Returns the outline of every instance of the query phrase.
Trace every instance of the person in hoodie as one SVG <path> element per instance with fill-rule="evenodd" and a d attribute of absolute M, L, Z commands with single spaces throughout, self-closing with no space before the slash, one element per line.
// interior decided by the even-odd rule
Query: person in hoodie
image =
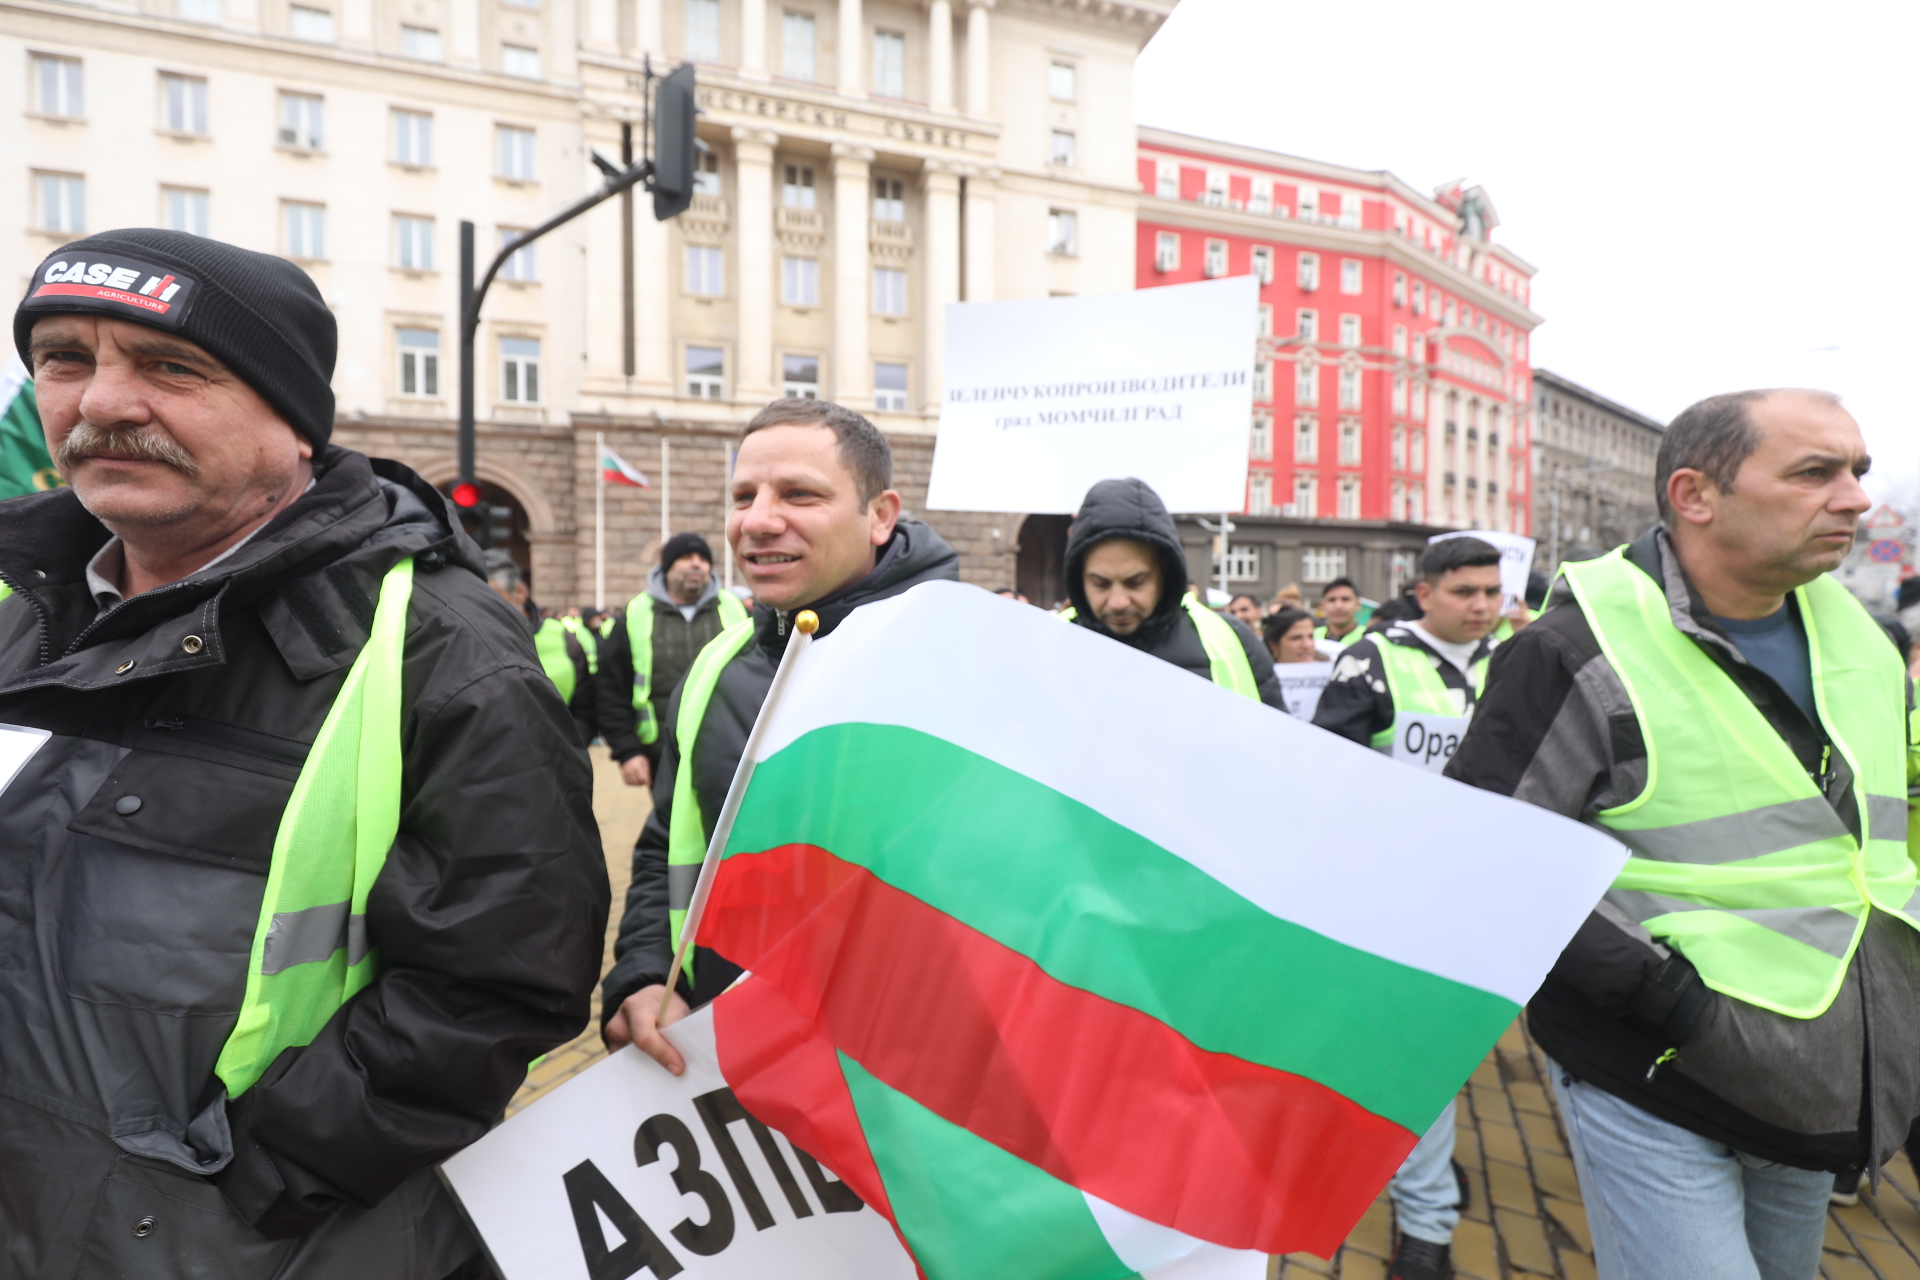
<path fill-rule="evenodd" d="M 1076 624 L 1145 652 L 1283 712 L 1286 708 L 1270 655 L 1257 635 L 1238 619 L 1216 614 L 1190 595 L 1186 559 L 1172 518 L 1155 491 L 1143 481 L 1131 478 L 1099 481 L 1088 492 L 1070 528 L 1066 551 L 1066 578 L 1072 603 L 1064 616 Z"/>
<path fill-rule="evenodd" d="M 662 547 L 660 563 L 649 575 L 647 588 L 627 605 L 624 623 L 613 628 L 600 646 L 595 681 L 599 727 L 627 786 L 650 786 L 661 753 L 660 729 L 671 695 L 701 649 L 727 627 L 746 619 L 746 610 L 732 593 L 722 591 L 714 574 L 712 549 L 702 536 L 689 532 L 673 535 Z"/>
<path fill-rule="evenodd" d="M 37 267 L 14 319 L 14 343 L 32 371 L 48 444 L 68 487 L 0 503 L 0 1095 L 0 1276 L 415 1280 L 482 1274 L 486 1263 L 434 1166 L 488 1131 L 523 1080 L 527 1063 L 586 1024 L 609 896 L 584 750 L 518 615 L 490 590 L 446 500 L 410 470 L 330 444 L 336 323 L 312 280 L 290 262 L 181 232 L 112 231 L 64 246 Z"/>
<path fill-rule="evenodd" d="M 703 851 L 792 630 L 793 614 L 807 608 L 819 617 L 818 637 L 829 635 L 855 608 L 900 594 L 923 582 L 958 580 L 958 554 L 926 524 L 901 516 L 901 497 L 892 487 L 892 455 L 886 439 L 866 418 L 834 403 L 811 399 L 783 399 L 768 404 L 748 424 L 737 454 L 726 535 L 756 601 L 749 631 L 731 628 L 709 643 L 710 678 L 696 686 L 702 663 L 674 691 L 662 718 L 660 767 L 653 783 L 653 807 L 637 842 L 626 906 L 614 950 L 616 959 L 603 984 L 604 1036 L 612 1049 L 632 1043 L 678 1075 L 685 1066 L 659 1029 L 725 990 L 742 970 L 722 955 L 697 945 L 662 1018 L 657 1021 L 671 960 L 672 914 L 686 910 L 695 878 L 670 873 L 669 853 L 676 834 L 672 825 L 691 803 L 701 820 L 698 847 Z"/>

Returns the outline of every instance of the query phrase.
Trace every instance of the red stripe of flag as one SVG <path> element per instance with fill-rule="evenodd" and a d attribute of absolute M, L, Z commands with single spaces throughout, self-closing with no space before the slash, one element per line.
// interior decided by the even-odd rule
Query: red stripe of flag
<path fill-rule="evenodd" d="M 1026 957 L 817 846 L 789 845 L 756 854 L 732 855 L 722 864 L 701 941 L 781 989 L 799 1017 L 816 1020 L 833 1042 L 879 1079 L 947 1119 L 1069 1183 L 1143 1217 L 1212 1242 L 1276 1254 L 1305 1249 L 1330 1257 L 1418 1139 L 1416 1135 L 1308 1079 L 1196 1047 L 1159 1019 L 1057 981 Z"/>

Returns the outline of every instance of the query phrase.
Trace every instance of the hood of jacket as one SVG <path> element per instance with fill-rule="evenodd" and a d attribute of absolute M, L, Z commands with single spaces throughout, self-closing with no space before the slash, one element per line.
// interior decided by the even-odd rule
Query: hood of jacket
<path fill-rule="evenodd" d="M 658 565 L 649 572 L 645 593 L 658 603 L 670 608 L 679 609 L 680 603 L 675 601 L 667 590 L 664 572 Z M 710 574 L 707 585 L 694 605 L 696 610 L 707 607 L 717 599 L 720 589 L 718 574 Z"/>
<path fill-rule="evenodd" d="M 957 552 L 927 524 L 903 515 L 897 522 L 892 538 L 879 551 L 874 569 L 860 579 L 803 608 L 813 610 L 821 621 L 817 636 L 827 635 L 858 606 L 897 594 L 924 581 L 959 581 Z M 775 659 L 784 651 L 794 611 L 783 611 L 764 604 L 755 604 L 755 641 Z"/>
<path fill-rule="evenodd" d="M 1079 624 L 1135 647 L 1150 647 L 1157 643 L 1177 616 L 1190 583 L 1186 559 L 1173 518 L 1156 492 L 1146 482 L 1133 478 L 1099 481 L 1089 490 L 1071 526 L 1066 549 L 1066 573 L 1069 595 Z M 1096 545 L 1121 537 L 1148 545 L 1159 559 L 1163 586 L 1160 601 L 1145 623 L 1130 635 L 1120 636 L 1110 631 L 1094 617 L 1085 592 L 1083 573 L 1086 556 Z"/>

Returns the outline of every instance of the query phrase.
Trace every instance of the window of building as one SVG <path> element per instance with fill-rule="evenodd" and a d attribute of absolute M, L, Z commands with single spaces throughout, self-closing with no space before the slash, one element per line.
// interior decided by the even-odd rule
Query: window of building
<path fill-rule="evenodd" d="M 880 177 L 874 179 L 873 217 L 876 221 L 889 222 L 904 222 L 905 211 L 902 179 Z"/>
<path fill-rule="evenodd" d="M 1426 415 L 1427 400 L 1426 387 L 1420 383 L 1415 383 L 1412 390 L 1412 408 L 1410 416 L 1418 420 L 1424 419 Z"/>
<path fill-rule="evenodd" d="M 433 164 L 433 116 L 427 113 L 397 109 L 392 112 L 392 125 L 393 159 L 400 164 L 425 167 Z"/>
<path fill-rule="evenodd" d="M 785 256 L 782 260 L 782 303 L 797 307 L 815 307 L 819 305 L 819 264 L 817 259 L 805 257 Z"/>
<path fill-rule="evenodd" d="M 1296 333 L 1302 343 L 1314 343 L 1318 341 L 1317 322 L 1317 311 L 1312 309 L 1299 309 L 1296 318 Z"/>
<path fill-rule="evenodd" d="M 314 151 L 323 150 L 325 141 L 324 120 L 324 99 L 317 95 L 283 92 L 279 95 L 280 103 L 280 122 L 278 134 L 279 145 Z"/>
<path fill-rule="evenodd" d="M 1272 211 L 1271 184 L 1264 180 L 1255 179 L 1251 186 L 1249 198 L 1249 211 L 1258 214 L 1268 214 Z"/>
<path fill-rule="evenodd" d="M 1338 491 L 1338 518 L 1350 520 L 1360 519 L 1360 483 L 1357 477 L 1342 477 L 1339 482 Z"/>
<path fill-rule="evenodd" d="M 874 34 L 872 64 L 873 92 L 881 97 L 901 98 L 905 96 L 905 36 L 901 33 L 876 30 Z"/>
<path fill-rule="evenodd" d="M 1051 61 L 1048 81 L 1050 98 L 1060 101 L 1074 101 L 1077 97 L 1077 67 L 1075 63 L 1059 60 Z"/>
<path fill-rule="evenodd" d="M 903 316 L 907 314 L 907 301 L 906 290 L 907 276 L 904 270 L 877 266 L 873 271 L 873 310 L 880 315 Z"/>
<path fill-rule="evenodd" d="M 540 400 L 540 343 L 538 339 L 519 337 L 501 337 L 500 342 L 501 364 L 501 398 L 503 402 L 513 404 L 538 404 Z"/>
<path fill-rule="evenodd" d="M 397 330 L 399 362 L 399 389 L 401 395 L 411 397 L 435 397 L 439 395 L 438 380 L 439 332 L 432 329 L 402 327 Z"/>
<path fill-rule="evenodd" d="M 1339 425 L 1339 462 L 1343 465 L 1358 465 L 1361 461 L 1361 423 L 1353 420 L 1344 420 Z"/>
<path fill-rule="evenodd" d="M 1304 407 L 1318 404 L 1318 374 L 1316 362 L 1308 358 L 1303 358 L 1296 364 L 1296 375 L 1295 402 Z"/>
<path fill-rule="evenodd" d="M 499 276 L 503 280 L 519 282 L 533 282 L 538 279 L 536 254 L 537 241 L 522 246 L 508 257 L 502 265 Z M 498 233 L 501 250 L 523 233 L 524 228 L 500 227 Z"/>
<path fill-rule="evenodd" d="M 875 362 L 874 367 L 875 408 L 880 411 L 901 412 L 907 411 L 908 399 L 908 367 L 905 363 Z"/>
<path fill-rule="evenodd" d="M 1416 475 L 1425 474 L 1426 440 L 1424 430 L 1416 430 L 1411 433 L 1409 451 L 1409 470 Z"/>
<path fill-rule="evenodd" d="M 1341 196 L 1341 210 L 1338 221 L 1341 227 L 1349 229 L 1360 229 L 1362 225 L 1363 203 L 1358 195 L 1349 193 Z"/>
<path fill-rule="evenodd" d="M 1298 194 L 1299 217 L 1303 220 L 1312 221 L 1317 218 L 1318 204 L 1318 198 L 1315 192 L 1302 188 Z"/>
<path fill-rule="evenodd" d="M 394 243 L 394 265 L 403 269 L 429 271 L 433 269 L 433 240 L 434 220 L 429 217 L 396 214 L 393 219 Z"/>
<path fill-rule="evenodd" d="M 1423 283 L 1416 281 L 1413 286 L 1412 301 L 1412 311 L 1415 316 L 1421 316 L 1425 314 L 1425 292 Z"/>
<path fill-rule="evenodd" d="M 1391 403 L 1392 412 L 1397 415 L 1404 415 L 1406 411 L 1407 399 L 1407 385 L 1405 377 L 1396 375 L 1392 380 Z"/>
<path fill-rule="evenodd" d="M 1405 275 L 1401 273 L 1395 273 L 1392 288 L 1392 305 L 1396 307 L 1405 307 L 1407 300 L 1407 283 Z"/>
<path fill-rule="evenodd" d="M 1296 419 L 1294 433 L 1294 461 L 1300 463 L 1317 462 L 1319 429 L 1317 419 L 1309 416 Z"/>
<path fill-rule="evenodd" d="M 1361 407 L 1361 370 L 1353 366 L 1340 369 L 1339 384 L 1339 404 L 1342 409 L 1356 409 Z"/>
<path fill-rule="evenodd" d="M 1180 236 L 1174 232 L 1159 232 L 1156 236 L 1155 267 L 1158 272 L 1171 272 L 1178 269 L 1180 260 Z"/>
<path fill-rule="evenodd" d="M 700 61 L 717 61 L 720 56 L 720 0 L 685 0 L 686 52 L 689 59 Z"/>
<path fill-rule="evenodd" d="M 722 191 L 718 155 L 711 150 L 696 151 L 694 170 L 694 194 L 701 196 L 719 197 Z"/>
<path fill-rule="evenodd" d="M 219 23 L 222 18 L 222 7 L 221 0 L 175 0 L 175 15 L 184 20 L 205 23 Z"/>
<path fill-rule="evenodd" d="M 819 359 L 813 356 L 788 354 L 782 356 L 782 395 L 787 398 L 819 399 Z"/>
<path fill-rule="evenodd" d="M 1272 488 L 1272 476 L 1263 472 L 1256 472 L 1249 477 L 1249 489 L 1248 512 L 1255 515 L 1273 515 Z"/>
<path fill-rule="evenodd" d="M 1227 581 L 1257 581 L 1260 577 L 1260 550 L 1259 546 L 1229 545 L 1223 558 L 1222 568 Z"/>
<path fill-rule="evenodd" d="M 1296 476 L 1294 482 L 1294 498 L 1292 514 L 1299 517 L 1314 518 L 1318 517 L 1317 478 L 1310 476 Z M 1333 574 L 1328 577 L 1341 576 Z"/>
<path fill-rule="evenodd" d="M 694 295 L 718 297 L 724 294 L 724 262 L 722 249 L 716 246 L 686 245 L 685 250 L 686 292 Z"/>
<path fill-rule="evenodd" d="M 693 398 L 717 400 L 723 397 L 724 354 L 720 348 L 689 346 L 686 350 L 686 377 L 687 395 Z"/>
<path fill-rule="evenodd" d="M 1257 330 L 1259 335 L 1263 337 L 1273 336 L 1274 310 L 1272 304 L 1260 303 L 1257 309 Z"/>
<path fill-rule="evenodd" d="M 1077 255 L 1077 214 L 1073 211 L 1054 209 L 1048 215 L 1049 254 L 1072 256 Z"/>
<path fill-rule="evenodd" d="M 1228 266 L 1227 241 L 1210 239 L 1205 245 L 1204 273 L 1207 278 L 1217 278 L 1227 274 Z"/>
<path fill-rule="evenodd" d="M 1347 549 L 1339 547 L 1301 547 L 1301 576 L 1303 581 L 1311 583 L 1323 583 L 1339 577 L 1347 576 Z"/>
<path fill-rule="evenodd" d="M 41 115 L 73 119 L 84 118 L 84 64 L 78 59 L 35 54 L 31 59 L 34 78 L 34 110 Z"/>
<path fill-rule="evenodd" d="M 789 78 L 811 82 L 816 77 L 815 56 L 815 19 L 812 14 L 787 11 L 782 14 L 782 74 Z"/>
<path fill-rule="evenodd" d="M 404 24 L 401 29 L 403 55 L 407 57 L 430 61 L 441 61 L 443 57 L 441 37 L 437 29 Z"/>
<path fill-rule="evenodd" d="M 1453 299 L 1447 299 L 1444 304 L 1444 313 L 1443 324 L 1448 327 L 1454 327 L 1456 323 L 1456 305 Z"/>
<path fill-rule="evenodd" d="M 1211 207 L 1226 207 L 1229 186 L 1227 173 L 1223 170 L 1209 169 L 1206 173 L 1202 202 Z"/>
<path fill-rule="evenodd" d="M 1255 246 L 1251 252 L 1251 263 L 1253 272 L 1262 286 L 1269 285 L 1273 282 L 1273 262 L 1274 252 L 1272 248 L 1267 246 Z"/>
<path fill-rule="evenodd" d="M 322 43 L 332 43 L 336 37 L 332 11 L 296 5 L 290 8 L 290 27 L 293 38 Z"/>
<path fill-rule="evenodd" d="M 1272 458 L 1272 428 L 1271 415 L 1264 413 L 1256 413 L 1253 417 L 1250 435 L 1249 456 L 1257 460 L 1267 460 Z"/>
<path fill-rule="evenodd" d="M 541 79 L 541 68 L 540 55 L 537 49 L 519 45 L 503 44 L 501 56 L 501 67 L 504 74 L 522 78 Z"/>
<path fill-rule="evenodd" d="M 209 235 L 209 192 L 202 190 L 167 186 L 161 188 L 162 224 L 168 229 L 203 236 Z"/>
<path fill-rule="evenodd" d="M 540 0 L 503 0 L 504 3 L 512 7 L 529 10 L 538 10 L 540 6 Z"/>
<path fill-rule="evenodd" d="M 1271 375 L 1269 362 L 1262 358 L 1255 362 L 1252 389 L 1252 398 L 1257 401 L 1266 401 L 1271 399 Z"/>
<path fill-rule="evenodd" d="M 1055 129 L 1050 133 L 1050 162 L 1055 165 L 1070 166 L 1076 164 L 1076 135 L 1070 131 Z"/>
<path fill-rule="evenodd" d="M 1179 195 L 1180 172 L 1178 164 L 1168 161 L 1156 161 L 1156 194 L 1162 198 L 1177 199 Z"/>
<path fill-rule="evenodd" d="M 324 260 L 327 256 L 326 233 L 326 210 L 325 205 L 288 201 L 283 203 L 283 243 L 286 256 L 298 260 Z"/>
<path fill-rule="evenodd" d="M 1352 348 L 1361 346 L 1361 317 L 1353 314 L 1343 314 L 1340 318 L 1340 341 L 1342 346 Z"/>
<path fill-rule="evenodd" d="M 1348 295 L 1357 295 L 1362 292 L 1363 276 L 1363 263 L 1355 259 L 1344 259 L 1341 264 L 1341 293 Z"/>
<path fill-rule="evenodd" d="M 1406 326 L 1396 325 L 1393 330 L 1392 341 L 1392 352 L 1397 356 L 1406 356 L 1408 349 L 1407 337 L 1408 337 Z"/>
<path fill-rule="evenodd" d="M 812 209 L 816 208 L 816 192 L 814 171 L 811 167 L 789 164 L 784 166 L 784 180 L 782 190 L 782 204 L 787 208 Z"/>
<path fill-rule="evenodd" d="M 1297 266 L 1297 287 L 1302 291 L 1311 292 L 1319 287 L 1319 259 L 1316 253 L 1303 252 L 1299 254 Z"/>
<path fill-rule="evenodd" d="M 497 175 L 502 178 L 518 181 L 532 181 L 535 176 L 534 151 L 535 135 L 534 130 L 502 125 L 496 127 Z"/>
<path fill-rule="evenodd" d="M 208 131 L 207 82 L 205 78 L 165 73 L 159 75 L 162 127 L 170 132 L 204 136 Z"/>
<path fill-rule="evenodd" d="M 1404 471 L 1406 467 L 1406 441 L 1404 429 L 1396 425 L 1392 431 L 1390 449 L 1391 469 L 1395 471 Z"/>

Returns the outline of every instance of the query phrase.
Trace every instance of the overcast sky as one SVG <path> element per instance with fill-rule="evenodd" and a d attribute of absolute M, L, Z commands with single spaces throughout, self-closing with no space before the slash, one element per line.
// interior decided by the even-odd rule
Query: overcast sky
<path fill-rule="evenodd" d="M 1920 7 L 1903 3 L 1713 4 L 1684 0 L 1577 6 L 1494 0 L 1468 7 L 1389 0 L 1364 5 L 1290 0 L 1184 0 L 1138 60 L 1135 109 L 1139 122 L 1365 169 L 1387 169 L 1423 192 L 1456 178 L 1485 186 L 1502 221 L 1494 237 L 1535 265 L 1533 362 L 1663 421 L 1705 394 L 1753 386 L 1814 385 L 1843 394 L 1874 451 L 1877 496 L 1912 498 L 1920 471 L 1920 421 L 1910 367 L 1920 352 L 1920 138 L 1920 77 L 1913 68 Z"/>

